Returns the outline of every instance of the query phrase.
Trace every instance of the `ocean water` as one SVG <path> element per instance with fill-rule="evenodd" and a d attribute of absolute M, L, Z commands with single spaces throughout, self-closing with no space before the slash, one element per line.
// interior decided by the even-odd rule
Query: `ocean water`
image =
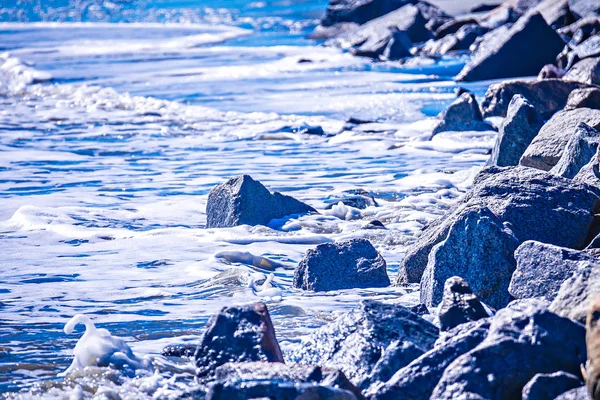
<path fill-rule="evenodd" d="M 305 251 L 321 243 L 357 237 L 368 238 L 385 257 L 392 281 L 406 248 L 425 225 L 445 211 L 468 187 L 487 159 L 495 138 L 495 132 L 447 132 L 430 139 L 434 116 L 456 98 L 453 77 L 465 62 L 464 56 L 435 61 L 415 60 L 406 65 L 371 62 L 304 38 L 316 24 L 326 6 L 325 0 L 244 1 L 190 0 L 64 0 L 48 1 L 4 0 L 0 8 L 0 255 L 0 391 L 9 397 L 102 398 L 175 398 L 195 386 L 189 362 L 161 359 L 160 350 L 169 343 L 196 343 L 209 316 L 227 305 L 257 301 L 267 302 L 284 352 L 298 345 L 300 338 L 368 297 L 408 305 L 418 302 L 416 286 L 309 293 L 291 288 L 293 270 Z M 249 174 L 273 190 L 289 194 L 317 208 L 321 214 L 272 221 L 269 226 L 205 229 L 205 208 L 209 189 L 237 174 Z M 56 376 L 70 366 L 82 326 L 67 336 L 62 327 L 76 314 L 86 314 L 97 326 L 125 339 L 137 356 L 151 358 L 154 367 L 136 374 L 92 367 L 66 378 Z M 362 210 L 342 206 L 328 207 L 350 189 L 366 189 L 380 205 Z M 272 271 L 253 267 L 248 253 L 275 261 Z M 327 136 L 308 135 L 297 131 L 303 126 L 321 126 Z M 385 224 L 386 230 L 363 230 L 364 225 L 375 218 Z M 346 121 L 350 117 L 372 121 L 349 130 Z M 466 85 L 481 97 L 486 83 Z M 262 284 L 273 273 L 272 283 Z"/>

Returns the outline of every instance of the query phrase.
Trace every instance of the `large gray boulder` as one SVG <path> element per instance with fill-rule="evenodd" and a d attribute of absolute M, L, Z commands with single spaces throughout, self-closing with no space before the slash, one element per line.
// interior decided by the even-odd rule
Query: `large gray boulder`
<path fill-rule="evenodd" d="M 595 257 L 585 252 L 533 241 L 526 241 L 518 247 L 514 254 L 517 264 L 516 269 L 511 279 L 509 290 L 510 294 L 516 299 L 535 298 L 540 298 L 551 301 L 556 297 L 562 284 L 578 270 L 581 262 L 593 262 Z"/>
<path fill-rule="evenodd" d="M 560 395 L 572 389 L 580 387 L 583 383 L 580 377 L 561 371 L 550 374 L 536 374 L 527 384 L 523 389 L 522 394 L 522 400 L 541 400 L 554 399 Z"/>
<path fill-rule="evenodd" d="M 444 282 L 456 274 L 471 282 L 474 293 L 484 302 L 495 308 L 501 308 L 507 305 L 511 299 L 508 290 L 510 280 L 515 268 L 515 262 L 513 254 L 519 242 L 510 229 L 487 208 L 475 206 L 469 209 L 461 217 L 456 220 L 450 229 L 446 238 L 432 249 L 420 285 L 420 294 L 421 302 L 430 308 L 436 306 L 442 301 L 444 290 Z"/>
<path fill-rule="evenodd" d="M 520 163 L 522 165 L 546 171 L 551 170 L 560 160 L 571 138 L 576 134 L 578 125 L 582 122 L 595 129 L 600 128 L 600 110 L 596 110 L 585 108 L 577 108 L 579 109 L 564 110 L 555 114 L 541 129 L 538 134 L 533 140 L 521 158 Z"/>
<path fill-rule="evenodd" d="M 538 133 L 544 123 L 543 119 L 529 101 L 521 95 L 515 95 L 509 105 L 507 115 L 501 124 L 498 136 L 489 161 L 489 165 L 506 166 L 514 166 L 518 165 L 520 159 L 523 154 L 533 139 Z"/>
<path fill-rule="evenodd" d="M 217 314 L 211 317 L 203 334 L 194 356 L 197 375 L 202 378 L 210 376 L 217 367 L 229 362 L 249 362 L 253 361 L 274 362 L 284 362 L 283 358 L 267 308 L 264 303 L 254 303 L 249 305 L 225 307 Z"/>
<path fill-rule="evenodd" d="M 592 84 L 596 85 L 600 84 L 600 57 L 593 57 L 591 58 L 587 58 L 578 62 L 564 75 L 563 79 L 569 81 L 574 81 L 583 83 L 588 84 Z"/>
<path fill-rule="evenodd" d="M 580 123 L 577 127 L 574 134 L 569 140 L 558 163 L 550 170 L 551 173 L 571 179 L 575 177 L 579 172 L 595 155 L 600 143 L 600 132 L 595 129 L 590 127 L 584 123 Z"/>
<path fill-rule="evenodd" d="M 547 119 L 551 118 L 553 114 L 564 108 L 571 92 L 576 89 L 588 86 L 578 82 L 570 82 L 559 79 L 548 79 L 539 81 L 524 81 L 518 80 L 506 81 L 490 85 L 487 90 L 481 105 L 484 118 L 495 116 L 507 117 L 507 115 L 510 103 L 515 95 L 520 95 L 526 98 L 543 118 Z"/>
<path fill-rule="evenodd" d="M 582 323 L 585 322 L 587 312 L 594 298 L 600 293 L 600 260 L 593 260 L 581 262 L 578 269 L 568 279 L 564 281 L 550 306 L 550 310 L 560 315 Z"/>
<path fill-rule="evenodd" d="M 560 36 L 547 24 L 541 14 L 526 15 L 521 18 L 507 31 L 503 31 L 493 42 L 477 48 L 470 60 L 456 78 L 460 81 L 470 81 L 527 76 L 536 76 L 542 67 L 547 64 L 552 63 L 564 47 L 564 43 Z"/>
<path fill-rule="evenodd" d="M 386 267 L 386 262 L 367 239 L 353 239 L 345 242 L 319 244 L 315 249 L 308 250 L 294 272 L 293 287 L 313 291 L 326 291 L 356 288 L 383 287 L 391 286 Z"/>
<path fill-rule="evenodd" d="M 446 368 L 431 397 L 440 400 L 461 398 L 472 399 L 507 399 L 520 398 L 523 388 L 536 374 L 562 371 L 578 376 L 580 365 L 586 358 L 585 335 L 585 326 L 550 312 L 543 303 L 521 300 L 498 312 L 492 320 L 489 332 L 485 340 L 472 350 L 456 359 Z"/>
<path fill-rule="evenodd" d="M 600 109 L 600 88 L 591 87 L 589 88 L 583 88 L 574 90 L 569 96 L 565 109 L 586 108 L 596 109 Z"/>
<path fill-rule="evenodd" d="M 438 116 L 440 120 L 433 130 L 433 135 L 446 131 L 486 131 L 493 130 L 492 126 L 484 122 L 475 97 L 471 92 L 465 92 L 457 99 L 445 110 Z"/>
<path fill-rule="evenodd" d="M 272 193 L 259 182 L 246 175 L 242 175 L 230 179 L 226 182 L 216 186 L 209 192 L 206 210 L 207 216 L 207 228 L 214 228 L 231 227 L 244 224 L 251 225 L 265 225 L 273 219 L 280 218 L 290 215 L 303 214 L 317 212 L 314 208 L 289 196 L 276 192 Z"/>
<path fill-rule="evenodd" d="M 379 380 L 387 380 L 398 369 L 406 365 L 432 348 L 438 336 L 438 330 L 434 325 L 423 319 L 413 312 L 399 305 L 387 304 L 366 299 L 356 309 L 339 317 L 336 321 L 318 329 L 302 341 L 301 345 L 290 354 L 290 361 L 339 369 L 359 388 L 364 389 Z M 388 350 L 393 352 L 393 357 L 385 357 Z M 388 368 L 387 362 L 392 362 L 396 368 Z"/>
<path fill-rule="evenodd" d="M 473 292 L 468 283 L 462 278 L 457 275 L 447 279 L 444 285 L 443 297 L 438 314 L 441 332 L 450 330 L 462 324 L 472 321 L 476 321 L 489 316 L 484 306 L 479 299 Z"/>

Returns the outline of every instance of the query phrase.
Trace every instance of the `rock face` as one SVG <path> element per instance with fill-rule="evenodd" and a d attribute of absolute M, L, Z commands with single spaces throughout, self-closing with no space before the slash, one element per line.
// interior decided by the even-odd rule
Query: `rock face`
<path fill-rule="evenodd" d="M 267 308 L 264 303 L 255 303 L 250 305 L 225 307 L 210 319 L 194 356 L 196 367 L 196 372 L 199 377 L 205 377 L 214 372 L 215 368 L 229 362 L 247 362 L 251 361 L 284 362 L 283 358 Z"/>
<path fill-rule="evenodd" d="M 600 143 L 600 132 L 590 127 L 584 123 L 580 123 L 577 127 L 574 134 L 569 140 L 558 163 L 552 168 L 551 172 L 557 175 L 572 179 L 576 176 L 579 172 L 592 158 L 595 155 Z"/>
<path fill-rule="evenodd" d="M 437 117 L 441 120 L 433 130 L 433 135 L 446 131 L 484 131 L 493 130 L 492 126 L 484 122 L 475 97 L 472 93 L 464 93 Z"/>
<path fill-rule="evenodd" d="M 586 341 L 588 357 L 588 361 L 586 367 L 586 385 L 590 396 L 593 400 L 600 398 L 600 326 L 599 322 L 600 316 L 600 300 L 596 292 L 596 295 L 587 312 L 586 321 Z"/>
<path fill-rule="evenodd" d="M 388 60 L 399 60 L 403 58 L 411 56 L 412 41 L 408 35 L 405 31 L 394 30 L 390 39 L 385 48 L 383 53 L 383 57 Z"/>
<path fill-rule="evenodd" d="M 364 399 L 360 391 L 338 370 L 313 366 L 293 364 L 253 362 L 245 363 L 228 363 L 216 368 L 214 380 L 208 392 L 207 399 L 222 400 L 236 399 L 243 400 L 251 398 L 274 398 L 278 399 L 289 398 L 349 399 Z M 322 397 L 309 397 L 316 395 Z"/>
<path fill-rule="evenodd" d="M 458 325 L 488 317 L 488 313 L 476 295 L 475 295 L 466 281 L 460 277 L 455 276 L 445 280 L 443 297 L 439 311 L 440 331 L 447 331 L 454 328 Z"/>
<path fill-rule="evenodd" d="M 458 31 L 455 33 L 447 35 L 437 40 L 429 40 L 422 48 L 420 54 L 431 57 L 438 57 L 453 51 L 464 51 L 469 50 L 470 46 L 481 36 L 488 32 L 487 28 L 482 27 L 477 24 L 468 24 L 460 27 Z"/>
<path fill-rule="evenodd" d="M 600 84 L 600 57 L 593 58 L 588 58 L 578 62 L 566 73 L 563 79 L 569 81 L 574 81 L 588 84 L 592 84 L 596 85 Z"/>
<path fill-rule="evenodd" d="M 207 228 L 214 228 L 231 227 L 244 224 L 251 225 L 266 225 L 270 220 L 290 215 L 317 212 L 312 207 L 293 198 L 276 192 L 272 194 L 259 182 L 246 175 L 230 178 L 227 182 L 216 186 L 209 192 L 207 206 Z"/>
<path fill-rule="evenodd" d="M 589 88 L 583 88 L 575 90 L 570 94 L 566 105 L 564 109 L 587 108 L 600 110 L 600 89 L 591 87 Z"/>
<path fill-rule="evenodd" d="M 470 81 L 525 76 L 536 76 L 542 67 L 547 64 L 552 63 L 564 47 L 564 43 L 560 37 L 546 22 L 540 13 L 536 13 L 520 18 L 504 35 L 500 35 L 491 43 L 486 43 L 486 46 L 477 49 L 468 63 L 455 79 L 462 81 Z"/>
<path fill-rule="evenodd" d="M 597 1 L 589 0 L 569 0 L 569 7 L 572 12 L 577 18 L 581 18 L 587 16 L 591 14 L 596 15 L 600 14 L 600 5 Z"/>
<path fill-rule="evenodd" d="M 500 127 L 499 134 L 489 162 L 490 165 L 505 166 L 516 166 L 528 146 L 544 124 L 543 120 L 536 110 L 527 99 L 520 95 L 515 95 L 509 104 L 507 115 Z"/>
<path fill-rule="evenodd" d="M 584 183 L 589 185 L 597 191 L 597 195 L 600 196 L 600 154 L 597 152 L 595 156 L 585 165 L 573 179 L 578 182 Z M 600 247 L 600 246 L 592 246 L 595 247 Z"/>
<path fill-rule="evenodd" d="M 521 165 L 548 171 L 558 163 L 562 156 L 564 151 L 573 135 L 577 132 L 577 127 L 582 122 L 595 129 L 600 128 L 600 110 L 594 110 L 586 108 L 580 108 L 571 110 L 565 110 L 557 113 L 543 126 L 538 134 L 533 140 L 523 155 L 520 161 Z"/>
<path fill-rule="evenodd" d="M 562 284 L 578 270 L 581 262 L 594 262 L 595 257 L 585 252 L 551 245 L 534 241 L 526 241 L 516 249 L 515 254 L 517 266 L 510 283 L 509 292 L 515 299 L 540 298 L 551 301 L 556 297 Z"/>
<path fill-rule="evenodd" d="M 524 386 L 538 373 L 550 373 L 562 371 L 575 375 L 579 375 L 579 365 L 586 359 L 585 338 L 585 329 L 583 325 L 558 316 L 549 311 L 540 303 L 529 301 L 520 301 L 499 311 L 493 319 L 486 339 L 475 348 L 457 358 L 446 368 L 431 397 L 440 400 L 461 398 L 478 399 L 497 399 L 520 398 Z"/>
<path fill-rule="evenodd" d="M 438 328 L 404 307 L 370 300 L 366 300 L 350 313 L 343 315 L 334 322 L 319 329 L 302 341 L 302 346 L 290 355 L 290 359 L 296 362 L 341 369 L 356 386 L 362 389 L 366 388 L 374 382 L 387 380 L 398 369 L 408 364 L 416 358 L 432 348 L 438 336 Z M 385 356 L 389 349 L 393 357 Z M 389 362 L 393 362 L 393 369 Z"/>
<path fill-rule="evenodd" d="M 569 82 L 558 79 L 550 79 L 539 81 L 518 81 L 520 80 L 506 81 L 490 85 L 485 95 L 482 105 L 482 110 L 484 118 L 495 116 L 506 117 L 510 103 L 515 95 L 521 95 L 526 98 L 544 119 L 549 119 L 554 114 L 565 107 L 571 91 L 587 86 L 578 82 Z"/>
<path fill-rule="evenodd" d="M 590 400 L 587 390 L 585 386 L 583 386 L 576 389 L 572 389 L 568 391 L 557 397 L 556 398 L 555 400 Z"/>
<path fill-rule="evenodd" d="M 560 395 L 572 389 L 579 388 L 582 384 L 581 379 L 575 375 L 560 371 L 550 374 L 538 374 L 523 388 L 522 395 L 522 400 L 539 400 L 554 399 Z"/>
<path fill-rule="evenodd" d="M 580 263 L 578 270 L 562 284 L 557 295 L 550 306 L 551 310 L 559 315 L 581 322 L 585 322 L 587 312 L 593 299 L 600 291 L 600 264 L 597 260 L 596 262 L 584 262 Z"/>
<path fill-rule="evenodd" d="M 332 207 L 340 202 L 348 206 L 360 209 L 365 209 L 368 207 L 377 207 L 378 204 L 374 197 L 368 192 L 362 189 L 355 189 L 351 190 L 344 191 L 342 197 L 334 197 L 327 201 L 331 203 L 327 207 L 327 209 L 331 209 Z"/>
<path fill-rule="evenodd" d="M 441 219 L 429 225 L 408 250 L 400 265 L 397 284 L 404 284 L 408 282 L 419 282 L 428 262 L 428 258 L 432 248 L 446 239 L 452 226 L 461 219 L 470 207 L 475 206 L 486 207 L 502 221 L 510 223 L 511 229 L 519 241 L 534 240 L 559 246 L 582 249 L 586 244 L 587 235 L 593 221 L 593 215 L 599 205 L 599 199 L 589 186 L 534 169 L 521 167 L 486 167 L 475 179 L 472 188 L 459 203 L 455 206 Z M 479 295 L 477 289 L 473 286 L 474 292 Z"/>
<path fill-rule="evenodd" d="M 421 281 L 421 302 L 429 307 L 434 307 L 442 301 L 445 281 L 454 275 L 459 275 L 472 283 L 474 292 L 481 300 L 495 308 L 505 307 L 510 301 L 508 290 L 510 279 L 515 268 L 515 261 L 512 255 L 520 242 L 514 235 L 490 210 L 484 207 L 472 207 L 457 219 L 451 227 L 445 240 L 433 247 L 429 256 L 429 260 Z"/>
<path fill-rule="evenodd" d="M 390 282 L 386 268 L 386 262 L 367 239 L 353 239 L 348 241 L 336 243 L 327 243 L 319 245 L 314 249 L 308 251 L 297 267 L 294 273 L 293 287 L 313 291 L 325 291 L 356 288 L 381 287 L 389 286 Z"/>

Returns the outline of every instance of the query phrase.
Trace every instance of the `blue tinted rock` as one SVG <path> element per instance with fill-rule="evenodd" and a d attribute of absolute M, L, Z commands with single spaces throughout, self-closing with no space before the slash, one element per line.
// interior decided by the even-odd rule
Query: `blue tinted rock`
<path fill-rule="evenodd" d="M 579 377 L 572 374 L 561 371 L 549 374 L 537 374 L 527 384 L 523 389 L 522 394 L 522 400 L 541 400 L 554 399 L 560 395 L 572 389 L 580 387 L 583 383 Z"/>
<path fill-rule="evenodd" d="M 585 324 L 587 312 L 594 299 L 600 292 L 600 260 L 596 259 L 587 261 L 581 262 L 575 272 L 568 279 L 564 281 L 559 290 L 550 307 L 552 311 L 560 315 Z"/>
<path fill-rule="evenodd" d="M 558 396 L 555 400 L 590 400 L 590 398 L 586 387 L 585 386 L 581 386 L 581 387 L 574 389 L 572 389 Z"/>
<path fill-rule="evenodd" d="M 554 166 L 550 172 L 568 178 L 574 178 L 579 172 L 595 155 L 600 143 L 600 132 L 595 129 L 590 127 L 584 123 L 580 123 L 577 127 L 574 133 L 569 140 L 558 163 Z"/>
<path fill-rule="evenodd" d="M 494 130 L 491 125 L 484 122 L 475 97 L 472 93 L 463 93 L 459 98 L 454 101 L 451 105 L 438 116 L 440 121 L 433 130 L 433 135 L 446 131 L 485 131 Z"/>
<path fill-rule="evenodd" d="M 440 331 L 447 331 L 465 323 L 489 317 L 488 313 L 478 297 L 474 294 L 469 285 L 464 279 L 458 276 L 454 276 L 447 279 L 444 285 L 443 297 L 439 311 Z"/>
<path fill-rule="evenodd" d="M 410 57 L 411 53 L 410 51 L 413 45 L 411 39 L 405 31 L 393 30 L 392 35 L 386 46 L 383 53 L 383 57 L 387 60 L 398 60 L 406 57 Z"/>

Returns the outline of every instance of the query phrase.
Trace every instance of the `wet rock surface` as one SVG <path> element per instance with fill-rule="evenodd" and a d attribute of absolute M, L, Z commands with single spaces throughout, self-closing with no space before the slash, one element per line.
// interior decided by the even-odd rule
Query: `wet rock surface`
<path fill-rule="evenodd" d="M 444 289 L 443 298 L 440 306 L 439 313 L 440 331 L 447 331 L 465 323 L 489 317 L 488 313 L 483 305 L 465 280 L 457 276 L 455 276 L 447 279 L 444 285 Z"/>

